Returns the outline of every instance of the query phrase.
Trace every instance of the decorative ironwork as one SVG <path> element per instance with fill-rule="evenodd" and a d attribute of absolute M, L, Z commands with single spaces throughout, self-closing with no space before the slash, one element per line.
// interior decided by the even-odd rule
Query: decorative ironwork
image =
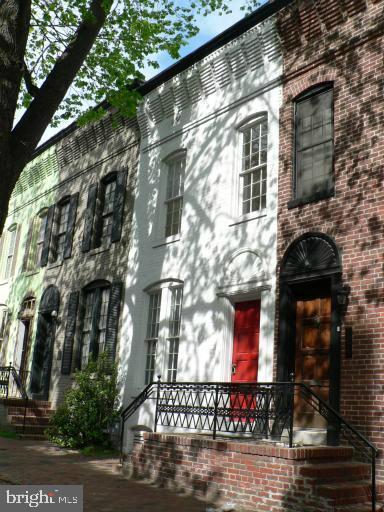
<path fill-rule="evenodd" d="M 0 398 L 17 398 L 28 399 L 28 397 L 24 383 L 27 376 L 28 372 L 19 372 L 11 365 L 7 366 L 0 366 Z"/>
<path fill-rule="evenodd" d="M 315 271 L 327 269 L 333 269 L 340 266 L 340 259 L 336 248 L 331 240 L 324 235 L 312 233 L 314 234 L 308 234 L 304 237 L 295 241 L 287 251 L 282 266 L 281 273 L 282 277 L 290 275 L 304 274 Z"/>
<path fill-rule="evenodd" d="M 284 441 L 289 447 L 293 447 L 294 412 L 296 400 L 303 400 L 316 412 L 327 420 L 329 432 L 331 428 L 345 443 L 352 445 L 359 460 L 368 460 L 371 465 L 372 489 L 372 512 L 376 510 L 375 461 L 378 454 L 377 448 L 335 410 L 309 387 L 303 383 L 291 382 L 261 383 L 229 383 L 163 382 L 159 379 L 157 383 L 152 382 L 134 399 L 122 413 L 121 444 L 122 449 L 125 422 L 147 400 L 155 400 L 155 412 L 154 431 L 158 425 L 201 432 L 211 432 L 214 438 L 220 433 L 246 435 L 252 440 L 269 440 Z"/>

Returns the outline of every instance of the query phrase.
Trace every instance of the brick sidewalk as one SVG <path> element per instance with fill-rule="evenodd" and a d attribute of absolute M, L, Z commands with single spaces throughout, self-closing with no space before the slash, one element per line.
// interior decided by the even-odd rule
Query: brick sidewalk
<path fill-rule="evenodd" d="M 76 484 L 84 486 L 84 512 L 204 512 L 207 508 L 206 504 L 192 497 L 179 496 L 166 490 L 135 481 L 128 480 L 119 474 L 118 460 L 86 457 L 77 453 L 59 449 L 47 442 L 23 441 L 0 438 L 0 484 L 5 481 L 17 484 L 55 484 L 59 485 Z"/>

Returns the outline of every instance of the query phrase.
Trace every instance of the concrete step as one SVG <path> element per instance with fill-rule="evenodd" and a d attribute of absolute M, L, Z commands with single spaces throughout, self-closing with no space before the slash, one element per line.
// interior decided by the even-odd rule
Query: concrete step
<path fill-rule="evenodd" d="M 337 481 L 349 481 L 369 479 L 371 468 L 369 464 L 349 461 L 351 462 L 341 462 L 327 463 L 311 464 L 305 465 L 300 468 L 300 474 L 305 477 L 316 479 L 317 484 L 330 482 L 331 483 Z"/>

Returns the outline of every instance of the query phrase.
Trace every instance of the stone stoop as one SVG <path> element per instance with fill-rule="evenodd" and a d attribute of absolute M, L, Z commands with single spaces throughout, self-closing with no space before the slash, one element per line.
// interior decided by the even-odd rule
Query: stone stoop
<path fill-rule="evenodd" d="M 50 417 L 53 411 L 51 408 L 51 403 L 47 401 L 29 400 L 26 411 L 25 424 L 25 429 L 24 426 L 24 411 L 25 403 L 23 399 L 7 399 L 2 401 L 7 410 L 7 421 L 9 426 L 18 434 L 21 439 L 36 440 L 46 440 L 45 431 L 48 426 Z"/>
<path fill-rule="evenodd" d="M 372 510 L 371 505 L 371 491 L 370 468 L 369 464 L 350 461 L 336 461 L 328 463 L 307 464 L 301 467 L 299 471 L 300 475 L 312 483 L 315 495 L 326 499 L 335 512 L 369 512 Z M 376 512 L 384 512 L 383 502 L 384 482 L 376 482 L 377 498 Z"/>

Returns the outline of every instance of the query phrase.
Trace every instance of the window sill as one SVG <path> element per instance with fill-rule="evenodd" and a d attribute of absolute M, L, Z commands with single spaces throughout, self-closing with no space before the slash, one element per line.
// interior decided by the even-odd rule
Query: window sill
<path fill-rule="evenodd" d="M 0 280 L 0 286 L 8 284 L 8 283 L 10 280 L 10 278 L 6 278 L 8 279 L 4 279 Z"/>
<path fill-rule="evenodd" d="M 328 199 L 335 196 L 335 191 L 333 187 L 332 189 L 316 193 L 310 196 L 298 198 L 292 200 L 288 202 L 287 208 L 290 209 L 308 204 L 317 202 L 323 200 Z"/>
<path fill-rule="evenodd" d="M 258 211 L 253 212 L 243 215 L 238 218 L 233 222 L 229 224 L 229 227 L 235 226 L 254 220 L 263 218 L 267 216 L 267 209 L 263 209 Z"/>
<path fill-rule="evenodd" d="M 171 244 L 176 242 L 180 241 L 181 237 L 180 234 L 178 234 L 166 238 L 161 241 L 162 240 L 155 241 L 152 247 L 152 248 L 156 248 Z"/>
<path fill-rule="evenodd" d="M 89 251 L 85 253 L 87 257 L 92 257 L 96 255 L 104 252 L 109 251 L 110 248 L 112 244 L 110 243 L 109 243 L 89 250 Z"/>
<path fill-rule="evenodd" d="M 57 268 L 62 266 L 64 260 L 63 259 L 56 261 L 49 264 L 48 265 L 47 270 L 49 270 Z"/>
<path fill-rule="evenodd" d="M 39 274 L 40 270 L 40 268 L 38 268 L 34 270 L 29 270 L 24 272 L 24 276 L 27 277 L 28 277 Z"/>

